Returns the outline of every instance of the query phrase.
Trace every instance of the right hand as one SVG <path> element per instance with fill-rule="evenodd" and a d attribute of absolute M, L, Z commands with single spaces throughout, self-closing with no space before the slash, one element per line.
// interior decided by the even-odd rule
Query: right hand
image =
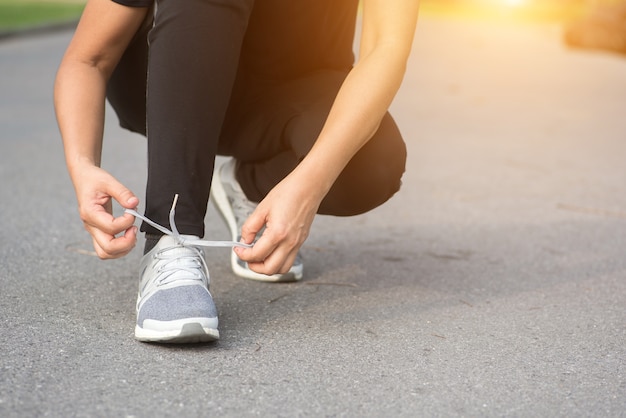
<path fill-rule="evenodd" d="M 325 192 L 317 188 L 321 182 L 311 180 L 319 177 L 304 175 L 300 172 L 292 172 L 269 192 L 242 226 L 242 242 L 252 244 L 259 231 L 265 226 L 264 232 L 252 248 L 235 247 L 234 250 L 241 260 L 247 262 L 250 269 L 258 273 L 269 275 L 288 272 L 293 264 L 299 249 L 306 239 L 315 216 Z"/>
<path fill-rule="evenodd" d="M 130 252 L 136 244 L 137 236 L 137 228 L 134 224 L 135 217 L 127 213 L 115 219 L 112 214 L 112 200 L 114 199 L 124 208 L 133 209 L 138 206 L 139 200 L 133 193 L 106 171 L 92 164 L 77 171 L 78 176 L 73 176 L 73 180 L 79 205 L 79 213 L 86 230 L 91 234 L 96 254 L 102 259 L 110 259 L 122 257 Z"/>

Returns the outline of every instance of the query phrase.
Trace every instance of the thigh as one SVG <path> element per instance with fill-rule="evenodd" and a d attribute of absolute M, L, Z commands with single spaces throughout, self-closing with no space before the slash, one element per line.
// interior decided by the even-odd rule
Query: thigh
<path fill-rule="evenodd" d="M 247 89 L 247 94 L 242 100 L 233 102 L 220 139 L 221 151 L 238 159 L 240 163 L 238 176 L 242 187 L 250 199 L 259 201 L 305 157 L 315 142 L 326 120 L 336 96 L 347 74 L 335 71 L 320 71 L 295 80 Z M 319 213 L 343 216 L 354 215 L 368 211 L 389 199 L 400 187 L 406 159 L 406 148 L 399 129 L 390 114 L 386 112 L 376 133 L 355 155 L 342 172 L 320 206 Z"/>
<path fill-rule="evenodd" d="M 329 70 L 314 72 L 295 79 L 281 81 L 242 83 L 238 80 L 225 121 L 220 138 L 220 154 L 230 155 L 243 162 L 263 161 L 288 150 L 294 153 L 297 158 L 302 158 L 310 149 L 321 131 L 339 89 L 348 73 Z"/>

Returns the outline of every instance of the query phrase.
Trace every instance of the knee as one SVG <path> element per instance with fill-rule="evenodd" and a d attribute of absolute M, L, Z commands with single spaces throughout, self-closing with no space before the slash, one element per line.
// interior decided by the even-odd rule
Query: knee
<path fill-rule="evenodd" d="M 404 142 L 400 139 L 394 143 L 389 145 L 385 151 L 378 154 L 377 158 L 368 161 L 367 165 L 362 165 L 359 175 L 360 179 L 359 183 L 354 192 L 358 193 L 358 197 L 354 195 L 354 201 L 359 204 L 353 207 L 354 214 L 364 213 L 373 209 L 381 205 L 387 201 L 400 190 L 402 183 L 402 178 L 405 171 L 407 154 Z"/>
<path fill-rule="evenodd" d="M 377 207 L 389 200 L 400 189 L 405 168 L 407 155 L 406 146 L 395 124 L 382 126 L 383 132 L 379 129 L 377 135 L 360 150 L 345 168 L 322 203 L 319 213 L 340 216 L 349 216 L 364 213 Z"/>

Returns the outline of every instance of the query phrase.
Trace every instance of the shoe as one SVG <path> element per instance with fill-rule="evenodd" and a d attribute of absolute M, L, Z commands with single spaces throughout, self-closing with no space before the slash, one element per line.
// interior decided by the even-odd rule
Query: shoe
<path fill-rule="evenodd" d="M 235 177 L 236 159 L 231 159 L 215 170 L 211 189 L 211 200 L 226 223 L 233 241 L 239 242 L 241 238 L 240 232 L 244 223 L 256 208 L 257 204 L 247 199 Z M 288 272 L 283 274 L 265 275 L 252 271 L 246 262 L 242 261 L 233 251 L 231 257 L 231 268 L 236 275 L 249 279 L 270 282 L 287 282 L 300 280 L 303 276 L 303 263 L 299 252 L 296 257 L 294 263 Z"/>
<path fill-rule="evenodd" d="M 217 310 L 209 290 L 209 272 L 201 249 L 191 245 L 182 245 L 173 237 L 164 234 L 152 250 L 145 254 L 141 260 L 139 293 L 137 303 L 137 322 L 135 330 L 136 340 L 148 342 L 183 343 L 205 342 L 219 339 Z M 184 238 L 198 238 L 186 236 Z"/>

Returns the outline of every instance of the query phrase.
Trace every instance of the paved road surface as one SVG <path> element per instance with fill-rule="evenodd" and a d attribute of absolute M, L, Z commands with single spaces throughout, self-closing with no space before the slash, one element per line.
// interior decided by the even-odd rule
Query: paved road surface
<path fill-rule="evenodd" d="M 626 409 L 626 123 L 626 59 L 611 55 L 570 51 L 562 47 L 557 26 L 511 26 L 425 18 L 421 21 L 406 81 L 392 109 L 407 139 L 410 155 L 402 192 L 380 209 L 352 219 L 319 218 L 304 249 L 307 279 L 299 284 L 270 285 L 234 278 L 227 265 L 228 250 L 211 250 L 208 255 L 223 338 L 215 344 L 180 347 L 143 344 L 132 340 L 139 249 L 123 260 L 103 262 L 90 255 L 90 242 L 78 219 L 73 193 L 64 165 L 51 102 L 53 76 L 70 33 L 4 40 L 0 45 L 0 395 L 0 417 L 57 416 L 483 416 L 624 416 Z M 145 178 L 145 140 L 118 129 L 113 115 L 108 120 L 104 166 L 141 195 Z M 218 240 L 228 236 L 212 208 L 207 217 L 208 236 Z"/>

